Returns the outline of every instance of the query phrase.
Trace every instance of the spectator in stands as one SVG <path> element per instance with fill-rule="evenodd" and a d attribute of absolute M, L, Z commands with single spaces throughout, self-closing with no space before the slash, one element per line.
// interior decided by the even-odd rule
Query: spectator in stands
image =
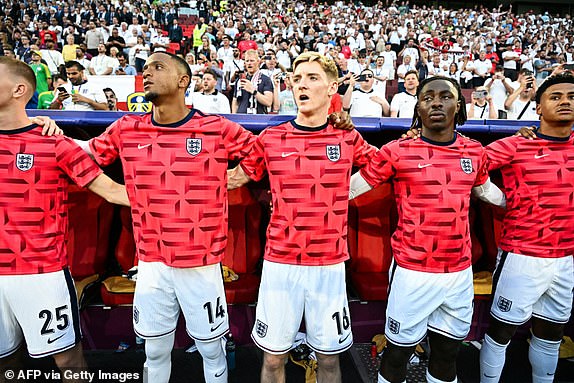
<path fill-rule="evenodd" d="M 477 88 L 471 95 L 471 102 L 466 104 L 467 117 L 470 119 L 498 119 L 498 111 L 495 106 L 492 97 L 489 93 L 487 86 L 483 86 Z"/>
<path fill-rule="evenodd" d="M 37 109 L 50 109 L 50 106 L 54 99 L 57 92 L 57 88 L 66 84 L 67 83 L 66 79 L 59 75 L 55 75 L 52 77 L 53 91 L 46 91 L 38 94 L 38 98 Z"/>
<path fill-rule="evenodd" d="M 256 42 L 255 41 L 251 39 L 251 35 L 248 31 L 244 31 L 242 35 L 242 39 L 239 42 L 237 46 L 240 52 L 240 57 L 244 58 L 244 53 L 248 50 L 257 50 L 258 47 Z"/>
<path fill-rule="evenodd" d="M 348 111 L 352 117 L 379 117 L 388 116 L 390 107 L 385 98 L 380 96 L 380 94 L 375 92 L 373 88 L 374 80 L 374 72 L 370 69 L 366 69 L 358 76 L 352 76 L 350 79 L 350 84 L 342 100 L 343 110 Z M 358 82 L 359 89 L 354 88 Z"/>
<path fill-rule="evenodd" d="M 202 88 L 200 92 L 193 92 L 191 105 L 192 104 L 193 108 L 199 110 L 204 113 L 224 114 L 228 114 L 231 112 L 229 99 L 222 93 L 217 90 L 216 87 L 218 74 L 208 68 L 203 74 L 201 82 L 202 84 Z"/>
<path fill-rule="evenodd" d="M 175 43 L 179 43 L 182 41 L 183 37 L 183 30 L 181 26 L 180 26 L 177 18 L 173 19 L 172 24 L 169 28 L 168 33 L 168 37 L 171 42 Z"/>
<path fill-rule="evenodd" d="M 42 58 L 46 63 L 52 75 L 58 74 L 65 63 L 63 57 L 61 53 L 55 49 L 55 44 L 49 35 L 46 35 L 46 49 L 39 50 L 42 54 Z"/>
<path fill-rule="evenodd" d="M 520 85 L 512 94 L 508 96 L 504 104 L 504 106 L 508 114 L 509 119 L 522 120 L 538 120 L 539 116 L 536 111 L 536 103 L 534 99 L 537 87 L 535 79 L 531 74 L 527 76 L 523 76 L 519 79 Z"/>
<path fill-rule="evenodd" d="M 263 114 L 267 114 L 268 108 L 272 105 L 273 99 L 273 85 L 271 79 L 260 72 L 259 68 L 260 60 L 257 51 L 253 50 L 249 50 L 244 53 L 245 59 L 245 77 L 238 79 L 236 82 L 233 90 L 232 113 Z"/>
<path fill-rule="evenodd" d="M 85 34 L 85 40 L 87 48 L 87 52 L 92 56 L 96 56 L 99 54 L 98 47 L 101 44 L 105 42 L 102 34 L 98 29 L 97 31 L 96 25 L 94 21 L 90 21 L 88 25 L 88 29 Z"/>
<path fill-rule="evenodd" d="M 66 62 L 72 60 L 76 60 L 76 49 L 80 46 L 75 43 L 74 35 L 73 34 L 69 34 L 65 37 L 66 41 L 66 45 L 63 46 L 62 51 L 62 55 L 65 63 Z"/>
<path fill-rule="evenodd" d="M 202 38 L 204 34 L 207 30 L 207 24 L 205 24 L 205 19 L 202 17 L 200 17 L 197 24 L 195 26 L 192 33 L 193 38 L 192 41 L 192 47 L 194 52 L 197 53 L 197 49 L 202 45 Z"/>
<path fill-rule="evenodd" d="M 374 80 L 373 87 L 374 91 L 382 98 L 386 98 L 386 89 L 387 81 L 390 77 L 389 67 L 385 67 L 385 60 L 384 56 L 375 56 L 375 66 L 371 68 L 373 72 L 374 76 Z"/>
<path fill-rule="evenodd" d="M 463 89 L 469 89 L 473 88 L 474 68 L 474 62 L 470 59 L 468 55 L 464 55 L 461 61 L 459 61 L 460 65 L 460 84 Z"/>
<path fill-rule="evenodd" d="M 117 67 L 115 67 L 112 73 L 114 75 L 128 75 L 133 76 L 137 75 L 137 72 L 135 68 L 127 63 L 127 61 L 126 57 L 123 53 L 119 53 L 117 57 L 119 64 Z"/>
<path fill-rule="evenodd" d="M 412 118 L 414 114 L 414 111 L 417 100 L 417 88 L 419 84 L 418 73 L 416 70 L 411 70 L 404 75 L 404 83 L 405 91 L 395 94 L 390 105 L 390 116 L 400 118 Z"/>
<path fill-rule="evenodd" d="M 137 44 L 133 46 L 130 50 L 130 56 L 135 58 L 135 67 L 138 73 L 143 71 L 143 66 L 149 55 L 150 48 L 144 41 L 143 37 L 138 35 L 137 38 Z"/>
<path fill-rule="evenodd" d="M 272 111 L 275 113 L 285 115 L 297 115 L 297 108 L 293 93 L 291 80 L 292 72 L 278 72 L 273 77 L 274 86 Z M 282 91 L 281 89 L 282 83 L 285 87 Z"/>
<path fill-rule="evenodd" d="M 120 52 L 124 52 L 123 51 L 126 46 L 126 42 L 125 40 L 121 35 L 120 37 L 118 28 L 114 27 L 113 26 L 111 35 L 108 38 L 105 45 L 108 50 L 112 47 L 116 47 Z"/>
<path fill-rule="evenodd" d="M 89 73 L 92 75 L 108 75 L 112 73 L 115 64 L 115 60 L 106 54 L 106 48 L 105 44 L 101 43 L 98 46 L 98 55 L 92 58 L 89 69 Z"/>
<path fill-rule="evenodd" d="M 210 40 L 208 36 L 204 34 L 201 39 L 202 43 L 199 47 L 197 47 L 196 53 L 198 57 L 200 53 L 204 54 L 207 59 L 213 53 L 217 54 L 217 52 L 216 48 L 212 45 Z"/>
<path fill-rule="evenodd" d="M 492 41 L 491 41 L 486 44 L 485 57 L 486 59 L 490 60 L 492 64 L 492 68 L 490 71 L 491 74 L 493 74 L 496 68 L 499 64 L 500 63 L 500 59 L 494 48 Z"/>
<path fill-rule="evenodd" d="M 497 67 L 492 78 L 487 79 L 484 85 L 489 91 L 490 96 L 491 95 L 493 102 L 498 114 L 498 118 L 501 118 L 506 115 L 504 104 L 508 96 L 514 92 L 510 79 L 504 76 L 504 70 L 502 66 L 497 66 Z"/>
<path fill-rule="evenodd" d="M 42 57 L 41 52 L 37 51 L 32 51 L 32 60 L 30 66 L 34 72 L 36 79 L 36 91 L 40 94 L 49 90 L 52 84 L 52 76 L 47 66 L 41 61 Z"/>
<path fill-rule="evenodd" d="M 390 42 L 385 43 L 384 51 L 380 54 L 384 59 L 384 66 L 389 72 L 389 80 L 393 80 L 395 78 L 396 66 L 397 57 L 396 52 L 392 50 Z"/>
<path fill-rule="evenodd" d="M 509 78 L 513 81 L 516 81 L 518 74 L 518 64 L 521 61 L 520 56 L 520 52 L 513 49 L 512 44 L 501 49 L 505 49 L 502 55 L 503 64 L 504 70 L 504 75 Z"/>
<path fill-rule="evenodd" d="M 85 44 L 81 44 L 76 50 L 76 61 L 82 65 L 85 69 L 84 74 L 88 76 L 89 72 L 87 68 L 91 67 L 90 66 L 91 61 L 85 56 L 85 52 L 86 48 L 85 49 Z"/>
<path fill-rule="evenodd" d="M 70 61 L 66 63 L 66 74 L 69 82 L 65 85 L 63 90 L 58 90 L 57 96 L 50 106 L 50 109 L 75 110 L 108 110 L 107 100 L 101 88 L 96 88 L 84 78 L 83 72 L 85 68 L 76 61 Z"/>
<path fill-rule="evenodd" d="M 457 63 L 453 62 L 449 65 L 449 67 L 448 72 L 446 76 L 451 78 L 455 80 L 456 82 L 460 84 L 460 79 L 461 71 L 459 70 L 458 69 Z"/>
<path fill-rule="evenodd" d="M 409 55 L 405 55 L 403 59 L 403 63 L 397 68 L 398 86 L 398 91 L 400 92 L 404 92 L 405 90 L 405 79 L 406 73 L 411 71 L 416 70 L 415 64 L 411 62 L 411 58 Z"/>
<path fill-rule="evenodd" d="M 487 78 L 490 77 L 490 72 L 492 68 L 492 64 L 490 60 L 486 59 L 486 51 L 481 50 L 479 54 L 479 58 L 473 62 L 474 71 L 473 80 L 473 87 L 475 88 L 483 85 Z"/>
<path fill-rule="evenodd" d="M 31 60 L 31 54 L 32 52 L 30 44 L 30 39 L 27 34 L 23 34 L 21 38 L 21 43 L 16 50 L 16 57 L 20 60 L 24 61 L 25 63 L 29 64 Z"/>
<path fill-rule="evenodd" d="M 445 67 L 441 65 L 441 58 L 438 52 L 434 54 L 433 53 L 432 62 L 428 64 L 428 76 L 426 77 L 441 76 L 448 76 L 448 66 L 445 70 Z"/>
<path fill-rule="evenodd" d="M 118 111 L 117 102 L 117 97 L 113 89 L 109 88 L 104 88 L 103 91 L 106 97 L 108 109 L 110 111 Z"/>

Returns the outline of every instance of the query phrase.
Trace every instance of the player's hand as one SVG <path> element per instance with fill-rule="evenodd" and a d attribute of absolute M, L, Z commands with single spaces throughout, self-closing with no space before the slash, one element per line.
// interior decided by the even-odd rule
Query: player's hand
<path fill-rule="evenodd" d="M 39 116 L 35 117 L 30 117 L 31 122 L 38 125 L 43 127 L 42 130 L 42 135 L 48 136 L 61 135 L 63 134 L 63 130 L 57 126 L 56 122 L 50 118 L 46 116 Z"/>
<path fill-rule="evenodd" d="M 348 112 L 342 111 L 340 112 L 335 112 L 329 115 L 329 121 L 336 129 L 349 130 L 353 130 L 355 127 L 353 123 Z"/>
<path fill-rule="evenodd" d="M 527 127 L 523 127 L 518 130 L 514 135 L 515 136 L 521 136 L 528 139 L 532 140 L 536 138 L 536 126 L 531 126 Z"/>
<path fill-rule="evenodd" d="M 401 138 L 406 139 L 406 138 L 417 139 L 421 137 L 422 131 L 421 129 L 417 128 L 410 128 L 407 132 L 401 135 Z"/>

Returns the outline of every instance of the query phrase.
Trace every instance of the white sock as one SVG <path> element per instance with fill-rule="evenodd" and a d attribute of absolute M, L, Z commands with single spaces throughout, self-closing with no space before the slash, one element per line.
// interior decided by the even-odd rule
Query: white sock
<path fill-rule="evenodd" d="M 426 374 L 426 378 L 428 383 L 457 383 L 457 378 L 455 377 L 456 378 L 452 381 L 443 381 L 436 378 L 432 376 L 428 370 L 427 368 Z"/>
<path fill-rule="evenodd" d="M 497 383 L 500 379 L 501 374 L 505 363 L 506 349 L 510 342 L 505 345 L 502 345 L 494 341 L 489 335 L 485 335 L 484 341 L 480 353 L 480 383 Z"/>
<path fill-rule="evenodd" d="M 529 360 L 532 366 L 532 378 L 534 383 L 549 383 L 553 382 L 558 360 L 561 341 L 551 341 L 542 339 L 532 336 L 529 349 Z"/>
<path fill-rule="evenodd" d="M 171 354 L 173 347 L 175 336 L 175 331 L 169 335 L 162 337 L 153 339 L 146 339 L 145 346 L 146 360 L 144 364 L 144 374 L 143 383 L 168 383 L 169 381 L 171 370 Z"/>
<path fill-rule="evenodd" d="M 204 375 L 206 383 L 227 383 L 228 375 L 227 360 L 224 351 L 221 339 L 219 337 L 218 339 L 206 342 L 196 340 L 196 345 L 203 359 Z"/>
<path fill-rule="evenodd" d="M 377 383 L 392 383 L 388 381 L 387 381 L 379 372 L 378 374 L 378 378 Z M 406 380 L 402 382 L 402 383 L 406 383 Z"/>

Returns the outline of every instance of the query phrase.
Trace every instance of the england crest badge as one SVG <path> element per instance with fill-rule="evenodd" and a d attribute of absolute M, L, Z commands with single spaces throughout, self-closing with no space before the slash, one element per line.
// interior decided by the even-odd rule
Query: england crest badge
<path fill-rule="evenodd" d="M 199 154 L 201 152 L 202 148 L 202 139 L 200 138 L 187 138 L 186 141 L 186 147 L 187 151 L 190 155 L 195 156 Z"/>
<path fill-rule="evenodd" d="M 19 170 L 23 171 L 27 171 L 31 169 L 33 167 L 34 161 L 34 155 L 32 154 L 18 153 L 16 157 L 16 166 Z"/>
<path fill-rule="evenodd" d="M 473 167 L 472 160 L 469 158 L 461 158 L 460 161 L 461 167 L 465 174 L 471 174 L 473 171 Z"/>
<path fill-rule="evenodd" d="M 340 145 L 327 145 L 326 147 L 326 151 L 327 157 L 330 161 L 335 162 L 339 160 L 341 155 L 340 149 Z"/>

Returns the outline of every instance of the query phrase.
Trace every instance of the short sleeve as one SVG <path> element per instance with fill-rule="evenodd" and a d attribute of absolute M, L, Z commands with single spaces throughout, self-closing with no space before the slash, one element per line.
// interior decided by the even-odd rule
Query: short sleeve
<path fill-rule="evenodd" d="M 102 166 L 107 166 L 113 163 L 118 158 L 120 150 L 120 127 L 124 118 L 118 120 L 108 127 L 105 132 L 89 141 L 89 147 L 97 163 Z"/>
<path fill-rule="evenodd" d="M 57 164 L 79 187 L 84 187 L 93 181 L 98 176 L 103 173 L 102 171 L 83 149 L 78 146 L 73 140 L 65 136 L 57 136 L 55 146 Z"/>

